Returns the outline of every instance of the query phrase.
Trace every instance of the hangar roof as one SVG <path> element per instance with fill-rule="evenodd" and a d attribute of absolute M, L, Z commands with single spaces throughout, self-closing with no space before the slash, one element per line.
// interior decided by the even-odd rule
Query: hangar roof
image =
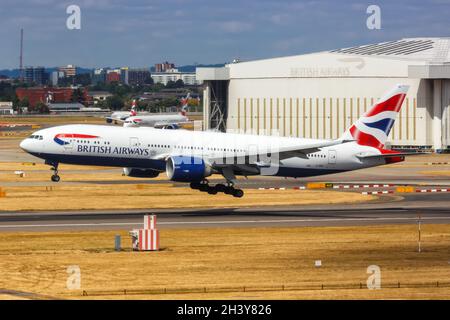
<path fill-rule="evenodd" d="M 221 68 L 197 68 L 197 80 L 213 80 L 291 78 L 334 78 L 357 77 L 372 77 L 446 79 L 450 79 L 450 38 L 406 38 L 398 40 L 373 44 L 307 54 L 250 61 L 229 64 Z"/>
<path fill-rule="evenodd" d="M 339 53 L 351 55 L 372 56 L 384 56 L 397 57 L 405 59 L 424 60 L 430 62 L 450 62 L 450 38 L 406 38 L 399 40 L 372 44 L 334 50 L 328 51 L 331 53 Z"/>

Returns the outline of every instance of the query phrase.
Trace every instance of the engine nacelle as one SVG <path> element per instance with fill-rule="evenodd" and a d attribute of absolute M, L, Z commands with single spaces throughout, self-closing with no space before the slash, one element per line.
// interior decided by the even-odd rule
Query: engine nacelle
<path fill-rule="evenodd" d="M 175 156 L 167 159 L 166 166 L 166 173 L 169 179 L 173 181 L 184 182 L 198 182 L 211 175 L 212 173 L 212 169 L 202 158 L 189 156 Z"/>
<path fill-rule="evenodd" d="M 162 129 L 178 129 L 181 127 L 177 124 L 169 124 L 162 126 Z"/>
<path fill-rule="evenodd" d="M 124 175 L 132 177 L 145 178 L 153 178 L 157 177 L 160 173 L 160 172 L 155 170 L 149 169 L 129 168 L 123 168 L 123 171 Z"/>

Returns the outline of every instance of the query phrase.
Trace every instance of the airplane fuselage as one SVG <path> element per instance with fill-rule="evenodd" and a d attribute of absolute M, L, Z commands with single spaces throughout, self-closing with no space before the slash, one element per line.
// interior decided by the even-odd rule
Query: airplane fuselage
<path fill-rule="evenodd" d="M 252 154 L 252 150 L 266 146 L 276 147 L 272 151 L 271 160 L 272 164 L 276 161 L 276 170 L 266 170 L 267 175 L 290 177 L 304 177 L 335 173 L 371 167 L 386 164 L 386 160 L 378 158 L 367 158 L 363 159 L 358 156 L 371 154 L 375 155 L 381 153 L 378 149 L 352 142 L 321 148 L 314 152 L 303 155 L 284 158 L 277 160 L 275 156 L 276 149 L 305 144 L 318 143 L 328 141 L 323 140 L 270 136 L 249 135 L 228 133 L 157 129 L 145 127 L 130 128 L 93 125 L 66 125 L 36 131 L 33 135 L 40 138 L 28 138 L 21 143 L 21 147 L 32 155 L 44 159 L 48 163 L 59 163 L 139 168 L 165 171 L 167 157 L 184 155 L 207 159 L 230 158 Z"/>

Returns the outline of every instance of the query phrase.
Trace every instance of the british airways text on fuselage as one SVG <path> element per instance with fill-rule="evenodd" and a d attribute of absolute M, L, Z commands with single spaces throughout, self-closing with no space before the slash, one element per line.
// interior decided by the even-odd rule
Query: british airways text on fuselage
<path fill-rule="evenodd" d="M 104 154 L 127 155 L 131 155 L 150 156 L 150 150 L 146 148 L 133 147 L 113 147 L 109 146 L 77 145 L 77 152 L 82 153 L 89 153 Z"/>

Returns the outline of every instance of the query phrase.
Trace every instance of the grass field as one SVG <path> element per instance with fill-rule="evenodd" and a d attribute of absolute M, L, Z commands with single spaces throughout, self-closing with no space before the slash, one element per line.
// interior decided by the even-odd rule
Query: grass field
<path fill-rule="evenodd" d="M 278 190 L 274 191 L 254 190 L 247 189 L 244 198 L 236 198 L 223 194 L 218 194 L 213 196 L 188 188 L 182 188 L 174 187 L 170 184 L 147 185 L 137 184 L 127 185 L 123 184 L 105 185 L 95 185 L 88 185 L 41 187 L 32 186 L 24 187 L 6 187 L 2 188 L 7 197 L 0 197 L 0 211 L 76 210 L 99 209 L 145 209 L 168 208 L 201 208 L 238 207 L 276 205 L 321 204 L 353 203 L 370 201 L 377 198 L 373 196 L 369 196 L 348 192 L 297 190 Z"/>
<path fill-rule="evenodd" d="M 417 227 L 413 225 L 396 226 L 348 227 L 196 229 L 187 230 L 173 229 L 161 230 L 161 252 L 131 252 L 127 232 L 0 233 L 0 288 L 50 295 L 56 297 L 83 299 L 113 298 L 120 299 L 204 299 L 227 298 L 289 299 L 306 298 L 310 299 L 327 298 L 333 299 L 412 298 L 427 298 L 450 299 L 450 263 L 450 225 L 422 225 L 422 253 L 417 252 Z M 381 269 L 381 290 L 366 290 L 367 270 L 368 265 L 378 265 Z M 68 290 L 66 286 L 68 266 L 77 265 L 81 271 L 81 290 Z M 113 252 L 114 234 L 120 234 L 123 238 L 123 252 Z M 143 290 L 144 294 L 124 296 L 125 288 L 129 294 L 134 290 Z M 322 268 L 314 267 L 314 260 L 322 259 Z M 339 289 L 341 285 L 351 286 L 355 289 Z M 152 291 L 162 293 L 165 287 L 167 294 L 148 294 Z M 402 288 L 387 288 L 396 285 L 399 281 Z M 430 284 L 424 287 L 411 287 L 419 284 Z M 431 287 L 438 282 L 442 283 L 440 287 Z"/>

